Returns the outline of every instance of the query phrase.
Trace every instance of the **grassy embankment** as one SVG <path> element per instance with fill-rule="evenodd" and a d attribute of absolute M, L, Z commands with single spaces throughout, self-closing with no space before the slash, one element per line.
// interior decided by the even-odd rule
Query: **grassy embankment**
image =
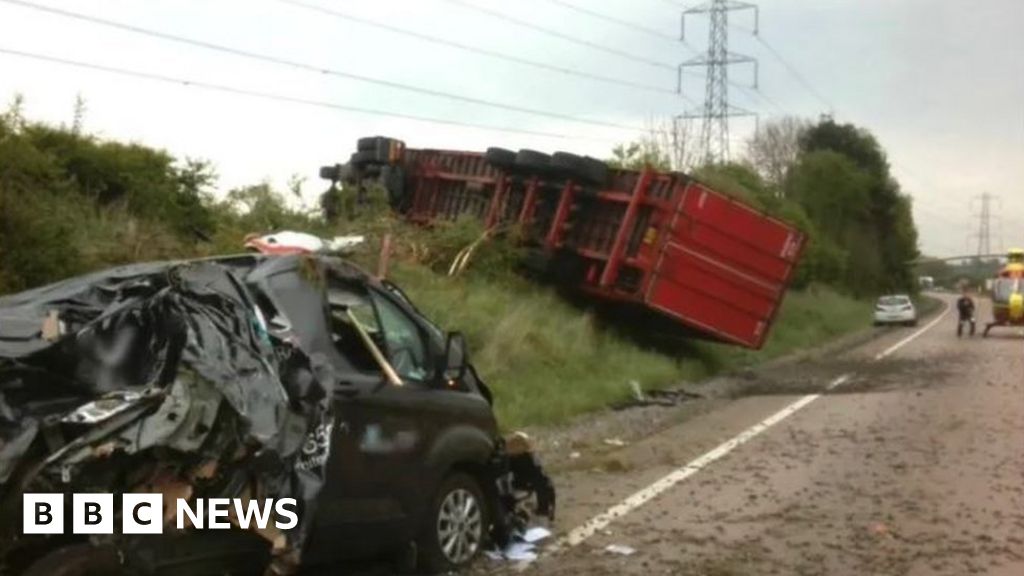
<path fill-rule="evenodd" d="M 474 364 L 495 393 L 499 418 L 504 428 L 556 423 L 627 398 L 631 394 L 629 381 L 636 381 L 646 389 L 661 388 L 762 362 L 799 349 L 811 347 L 870 325 L 871 304 L 851 299 L 825 287 L 789 293 L 766 347 L 758 352 L 703 341 L 689 345 L 676 356 L 645 348 L 628 338 L 600 327 L 600 319 L 564 301 L 553 290 L 516 277 L 451 279 L 416 265 L 397 265 L 391 275 L 428 315 L 447 328 L 464 332 L 471 345 Z"/>

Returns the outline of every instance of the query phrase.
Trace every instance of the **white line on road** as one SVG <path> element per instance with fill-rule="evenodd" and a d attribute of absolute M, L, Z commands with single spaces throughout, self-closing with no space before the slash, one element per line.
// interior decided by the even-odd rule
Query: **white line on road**
<path fill-rule="evenodd" d="M 630 496 L 604 512 L 593 517 L 558 540 L 549 548 L 549 552 L 557 552 L 565 548 L 577 546 L 619 518 L 635 510 L 679 483 L 685 480 L 818 399 L 823 394 L 810 394 L 802 397 L 764 420 L 745 430 L 738 435 Z M 885 358 L 911 342 L 939 323 L 949 311 L 948 305 L 939 316 L 922 328 L 874 357 L 876 361 Z M 844 374 L 828 384 L 825 390 L 831 390 L 840 386 L 851 378 L 853 374 Z"/>
<path fill-rule="evenodd" d="M 596 516 L 570 532 L 551 547 L 556 550 L 566 546 L 571 547 L 576 546 L 607 526 L 614 520 L 627 514 L 711 464 L 819 398 L 820 393 L 804 396 L 762 421 L 682 467 L 675 470 L 649 486 L 635 493 L 603 513 Z M 849 378 L 850 374 L 845 374 L 829 384 L 829 389 L 839 386 Z"/>
<path fill-rule="evenodd" d="M 874 360 L 880 360 L 887 357 L 907 344 L 911 342 L 936 325 L 948 314 L 951 309 L 947 304 L 941 314 L 936 318 L 919 330 L 895 344 L 889 348 L 875 356 Z"/>

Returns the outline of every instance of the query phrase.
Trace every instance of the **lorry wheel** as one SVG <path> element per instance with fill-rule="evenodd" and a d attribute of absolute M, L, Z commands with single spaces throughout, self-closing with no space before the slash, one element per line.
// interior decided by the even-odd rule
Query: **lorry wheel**
<path fill-rule="evenodd" d="M 506 149 L 495 147 L 487 148 L 485 155 L 487 162 L 496 167 L 506 169 L 514 167 L 516 163 L 517 156 L 515 152 Z"/>
<path fill-rule="evenodd" d="M 365 163 L 371 163 L 388 164 L 396 161 L 404 147 L 404 143 L 396 139 L 378 136 L 373 137 L 365 137 L 358 140 L 357 145 L 357 151 L 353 157 L 358 157 L 360 162 Z"/>
<path fill-rule="evenodd" d="M 550 155 L 537 151 L 526 149 L 521 149 L 516 156 L 515 164 L 526 171 L 533 172 L 545 173 L 549 171 L 551 167 L 551 159 Z"/>
<path fill-rule="evenodd" d="M 357 140 L 357 150 L 370 150 L 387 149 L 393 139 L 391 138 L 380 136 L 375 136 L 371 137 L 364 137 Z"/>
<path fill-rule="evenodd" d="M 36 561 L 24 572 L 22 576 L 122 576 L 128 573 L 121 565 L 119 556 L 116 550 L 109 546 L 93 546 L 89 544 L 82 543 L 67 546 L 54 550 Z"/>
<path fill-rule="evenodd" d="M 551 165 L 559 174 L 571 179 L 577 180 L 583 177 L 582 170 L 581 171 L 583 158 L 577 155 L 565 152 L 555 152 L 551 158 Z"/>
<path fill-rule="evenodd" d="M 453 473 L 443 480 L 435 495 L 417 542 L 420 566 L 430 574 L 443 573 L 468 566 L 483 549 L 489 530 L 489 510 L 481 486 L 472 476 L 462 473 Z"/>
<path fill-rule="evenodd" d="M 579 163 L 579 174 L 582 179 L 587 182 L 601 187 L 607 183 L 609 170 L 607 164 L 600 160 L 590 157 L 582 157 Z"/>

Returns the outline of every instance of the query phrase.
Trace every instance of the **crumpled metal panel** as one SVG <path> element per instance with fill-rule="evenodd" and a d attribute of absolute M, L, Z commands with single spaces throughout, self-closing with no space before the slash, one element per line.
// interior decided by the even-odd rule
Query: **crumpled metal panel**
<path fill-rule="evenodd" d="M 299 502 L 300 527 L 287 533 L 286 557 L 294 564 L 312 517 L 311 511 L 322 484 L 332 418 L 325 386 L 332 373 L 290 343 L 274 339 L 269 333 L 252 296 L 230 267 L 211 261 L 147 264 L 123 267 L 0 298 L 0 490 L 3 495 L 41 488 L 69 492 L 83 484 L 132 482 L 136 484 L 99 486 L 113 493 L 156 483 L 169 470 L 194 487 L 190 494 L 207 497 L 234 497 L 256 485 L 261 497 L 295 497 Z M 0 539 L 0 552 L 12 542 Z"/>

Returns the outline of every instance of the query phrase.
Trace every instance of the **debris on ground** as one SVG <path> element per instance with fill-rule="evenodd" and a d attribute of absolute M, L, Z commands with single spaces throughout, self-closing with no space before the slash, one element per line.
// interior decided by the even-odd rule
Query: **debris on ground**
<path fill-rule="evenodd" d="M 621 410 L 638 407 L 651 406 L 673 407 L 687 401 L 703 398 L 700 394 L 698 394 L 679 389 L 673 390 L 656 390 L 642 391 L 637 386 L 632 399 L 615 404 L 611 406 L 613 410 Z"/>
<path fill-rule="evenodd" d="M 637 551 L 633 548 L 625 545 L 615 544 L 610 544 L 604 548 L 605 551 L 612 554 L 627 556 L 633 555 Z"/>
<path fill-rule="evenodd" d="M 262 254 L 277 255 L 316 253 L 324 252 L 343 253 L 350 251 L 365 242 L 365 237 L 361 235 L 336 236 L 327 240 L 311 234 L 291 231 L 281 231 L 267 235 L 249 234 L 244 240 L 244 247 Z"/>
<path fill-rule="evenodd" d="M 490 559 L 496 561 L 523 562 L 528 563 L 538 559 L 538 543 L 550 537 L 552 533 L 549 529 L 538 526 L 534 526 L 514 535 L 509 543 L 502 548 L 484 552 Z"/>

